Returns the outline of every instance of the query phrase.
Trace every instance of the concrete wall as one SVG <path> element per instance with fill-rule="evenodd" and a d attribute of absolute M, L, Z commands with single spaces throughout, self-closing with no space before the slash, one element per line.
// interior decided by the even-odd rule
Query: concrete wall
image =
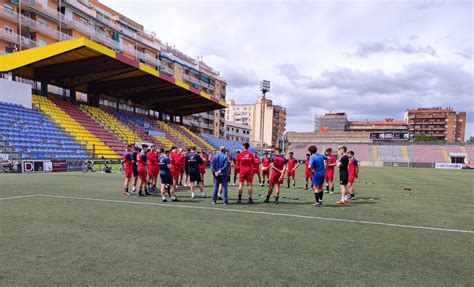
<path fill-rule="evenodd" d="M 32 109 L 32 88 L 30 85 L 12 81 L 4 79 L 0 79 L 0 101 L 22 105 L 24 107 Z"/>

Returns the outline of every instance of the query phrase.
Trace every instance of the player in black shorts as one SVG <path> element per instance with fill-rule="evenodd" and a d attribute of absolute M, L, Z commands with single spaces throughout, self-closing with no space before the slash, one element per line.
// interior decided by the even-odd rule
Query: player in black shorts
<path fill-rule="evenodd" d="M 141 152 L 141 149 L 139 147 L 135 147 L 133 152 L 132 155 L 132 163 L 133 171 L 132 169 L 133 181 L 133 193 L 135 193 L 137 192 L 138 174 L 137 159 L 137 155 Z"/>
<path fill-rule="evenodd" d="M 346 192 L 347 192 L 347 186 L 349 179 L 349 173 L 348 169 L 349 163 L 349 158 L 347 154 L 347 149 L 345 146 L 341 146 L 338 151 L 340 157 L 338 165 L 339 169 L 340 178 L 341 194 L 341 199 L 336 203 L 340 204 L 344 204 L 348 203 Z"/>
<path fill-rule="evenodd" d="M 193 147 L 190 149 L 190 153 L 187 154 L 185 158 L 185 166 L 189 174 L 189 180 L 191 191 L 191 195 L 192 199 L 195 199 L 195 195 L 194 190 L 195 186 L 194 183 L 196 182 L 198 183 L 198 187 L 201 193 L 201 198 L 205 198 L 206 196 L 204 190 L 201 176 L 199 167 L 203 162 L 203 161 L 200 155 L 196 153 L 196 149 L 197 148 Z"/>

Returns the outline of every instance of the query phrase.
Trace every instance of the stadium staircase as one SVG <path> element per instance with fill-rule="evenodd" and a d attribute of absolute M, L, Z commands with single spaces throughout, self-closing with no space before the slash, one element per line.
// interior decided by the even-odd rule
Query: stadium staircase
<path fill-rule="evenodd" d="M 17 104 L 5 103 L 0 103 L 0 135 L 2 148 L 0 152 L 8 154 L 11 158 L 34 159 L 83 159 L 87 157 L 86 150 L 82 147 L 67 134 L 54 124 L 38 110 L 26 108 Z"/>
<path fill-rule="evenodd" d="M 380 161 L 395 162 L 402 162 L 406 160 L 404 160 L 403 151 L 403 146 L 399 145 L 382 145 L 374 146 L 376 145 L 373 146 L 377 148 L 378 156 L 378 160 Z"/>
<path fill-rule="evenodd" d="M 112 115 L 102 109 L 95 107 L 84 105 L 80 105 L 81 109 L 87 113 L 103 126 L 113 133 L 118 137 L 124 142 L 128 144 L 133 144 L 136 142 L 142 142 L 142 139 L 137 136 L 124 124 Z"/>
<path fill-rule="evenodd" d="M 201 138 L 190 130 L 184 126 L 179 125 L 175 124 L 172 124 L 176 131 L 180 132 L 183 136 L 188 138 L 188 139 L 194 143 L 192 144 L 202 150 L 212 151 L 214 149 L 210 144 L 206 142 Z"/>
<path fill-rule="evenodd" d="M 460 148 L 462 153 L 464 154 L 466 158 L 465 157 L 466 162 L 470 163 L 471 161 L 471 157 L 468 151 L 465 146 L 461 146 Z"/>
<path fill-rule="evenodd" d="M 373 161 L 377 161 L 378 159 L 378 153 L 377 146 L 373 145 L 372 148 L 372 159 Z"/>
<path fill-rule="evenodd" d="M 402 157 L 404 161 L 408 161 L 409 159 L 408 149 L 406 145 L 403 145 L 402 148 Z"/>
<path fill-rule="evenodd" d="M 102 157 L 110 159 L 114 159 L 119 158 L 119 155 L 102 141 L 93 134 L 72 117 L 52 101 L 45 97 L 33 95 L 33 104 L 46 115 L 51 118 L 51 120 L 75 138 L 79 142 L 85 146 L 89 152 L 95 152 L 96 157 Z"/>
<path fill-rule="evenodd" d="M 446 163 L 451 163 L 451 159 L 447 152 L 446 147 L 442 146 L 441 148 L 441 152 L 444 158 Z"/>
<path fill-rule="evenodd" d="M 467 155 L 470 161 L 469 161 L 471 164 L 471 160 L 474 160 L 474 145 L 470 144 L 472 145 L 468 145 L 464 146 L 465 152 L 466 150 L 466 155 Z"/>

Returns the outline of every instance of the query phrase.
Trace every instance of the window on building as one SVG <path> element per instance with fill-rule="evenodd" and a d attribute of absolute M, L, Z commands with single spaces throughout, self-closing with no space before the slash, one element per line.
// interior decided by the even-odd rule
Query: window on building
<path fill-rule="evenodd" d="M 6 26 L 5 24 L 4 29 L 5 34 L 13 35 L 14 31 L 13 33 L 13 28 L 9 27 L 11 26 Z"/>
<path fill-rule="evenodd" d="M 37 41 L 38 46 L 46 46 L 47 44 L 47 42 L 45 40 L 39 39 Z"/>
<path fill-rule="evenodd" d="M 38 21 L 37 22 L 42 26 L 45 28 L 47 28 L 47 24 L 45 20 L 41 18 L 40 18 L 36 20 Z"/>
<path fill-rule="evenodd" d="M 5 3 L 3 4 L 4 10 L 5 11 L 13 14 L 15 12 L 13 6 L 9 5 Z"/>

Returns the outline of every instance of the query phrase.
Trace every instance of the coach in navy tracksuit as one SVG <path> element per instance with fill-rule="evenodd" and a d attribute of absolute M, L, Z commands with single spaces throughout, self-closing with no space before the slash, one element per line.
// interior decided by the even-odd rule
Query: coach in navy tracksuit
<path fill-rule="evenodd" d="M 212 200 L 212 204 L 216 204 L 218 197 L 218 192 L 220 183 L 222 186 L 222 192 L 223 196 L 224 204 L 225 205 L 229 204 L 228 199 L 228 192 L 227 188 L 228 182 L 228 169 L 229 167 L 227 155 L 225 153 L 225 147 L 221 147 L 219 153 L 214 156 L 212 160 L 210 165 L 212 173 L 215 179 L 213 195 Z"/>

